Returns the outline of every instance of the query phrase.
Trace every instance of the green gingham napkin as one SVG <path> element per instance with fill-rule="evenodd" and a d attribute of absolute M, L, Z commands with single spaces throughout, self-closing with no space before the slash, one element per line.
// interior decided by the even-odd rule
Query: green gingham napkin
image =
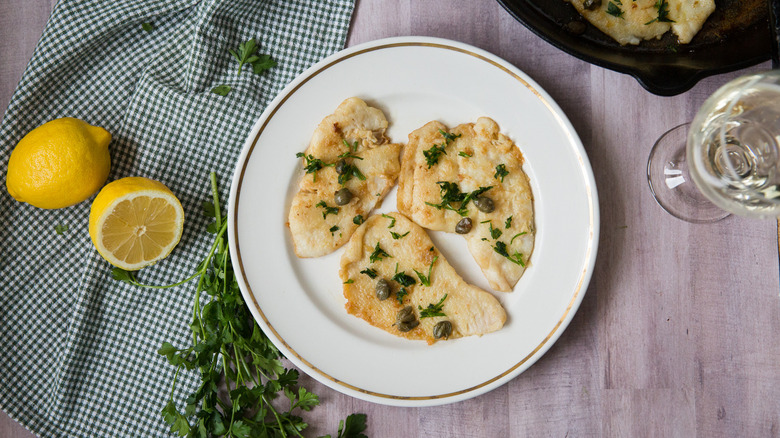
<path fill-rule="evenodd" d="M 4 182 L 9 154 L 20 138 L 38 125 L 61 116 L 77 117 L 112 132 L 110 181 L 127 176 L 145 176 L 165 183 L 181 200 L 186 218 L 183 237 L 171 256 L 139 274 L 144 283 L 168 284 L 190 275 L 207 250 L 212 236 L 205 233 L 206 219 L 200 214 L 202 201 L 210 199 L 209 171 L 217 172 L 224 201 L 237 157 L 254 121 L 278 92 L 306 67 L 344 46 L 354 0 L 61 0 L 55 9 L 0 126 L 0 166 Z M 159 415 L 168 398 L 174 370 L 156 351 L 165 340 L 181 346 L 188 342 L 194 284 L 164 291 L 140 289 L 110 279 L 110 266 L 94 251 L 87 230 L 90 200 L 62 210 L 42 210 L 14 201 L 2 185 L 0 200 L 0 408 L 39 436 L 114 437 L 167 436 L 168 428 Z M 252 37 L 258 41 L 261 53 L 271 54 L 279 65 L 259 76 L 246 68 L 237 76 L 237 63 L 228 52 Z M 175 400 L 182 400 L 199 382 L 196 374 L 180 375 Z M 223 83 L 233 88 L 224 98 L 210 91 Z M 69 226 L 64 234 L 54 232 L 57 225 Z"/>

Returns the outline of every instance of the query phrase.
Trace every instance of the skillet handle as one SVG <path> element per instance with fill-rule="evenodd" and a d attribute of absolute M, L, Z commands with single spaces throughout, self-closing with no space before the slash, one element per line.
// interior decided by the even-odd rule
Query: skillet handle
<path fill-rule="evenodd" d="M 656 95 L 663 96 L 673 96 L 689 90 L 700 80 L 707 75 L 702 70 L 678 65 L 648 65 L 639 70 L 635 70 L 629 73 L 638 81 L 640 85 L 648 91 Z"/>

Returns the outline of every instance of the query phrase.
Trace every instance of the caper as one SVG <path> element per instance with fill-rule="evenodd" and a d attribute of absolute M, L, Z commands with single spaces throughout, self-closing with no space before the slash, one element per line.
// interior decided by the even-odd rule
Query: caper
<path fill-rule="evenodd" d="M 435 339 L 447 338 L 451 335 L 452 331 L 452 325 L 450 321 L 444 320 L 436 324 L 433 329 L 433 335 Z"/>
<path fill-rule="evenodd" d="M 419 321 L 415 319 L 415 320 L 408 322 L 403 322 L 398 324 L 398 327 L 399 331 L 404 332 L 408 332 L 410 331 L 419 325 Z"/>
<path fill-rule="evenodd" d="M 601 6 L 602 2 L 601 0 L 583 0 L 582 4 L 585 9 L 589 10 L 593 10 L 600 6 Z"/>
<path fill-rule="evenodd" d="M 564 26 L 565 30 L 574 35 L 581 35 L 586 32 L 587 28 L 587 24 L 580 20 L 574 20 L 569 22 Z"/>
<path fill-rule="evenodd" d="M 495 208 L 493 200 L 491 198 L 484 196 L 480 196 L 473 200 L 476 207 L 481 211 L 487 213 L 493 212 Z"/>
<path fill-rule="evenodd" d="M 411 306 L 406 306 L 398 312 L 397 317 L 397 323 L 408 323 L 416 320 L 416 316 L 414 312 L 414 308 Z"/>
<path fill-rule="evenodd" d="M 391 292 L 391 288 L 389 282 L 385 279 L 380 279 L 376 285 L 376 294 L 377 298 L 381 301 L 386 299 L 390 296 Z"/>
<path fill-rule="evenodd" d="M 337 191 L 336 190 L 334 197 L 334 201 L 336 205 L 344 205 L 348 204 L 351 200 L 353 196 L 349 189 L 343 188 Z"/>
<path fill-rule="evenodd" d="M 459 234 L 465 234 L 469 233 L 472 228 L 472 222 L 471 218 L 462 218 L 457 224 L 455 228 L 455 232 Z"/>
<path fill-rule="evenodd" d="M 335 168 L 336 172 L 340 175 L 345 174 L 348 169 L 347 163 L 343 158 L 336 163 Z"/>

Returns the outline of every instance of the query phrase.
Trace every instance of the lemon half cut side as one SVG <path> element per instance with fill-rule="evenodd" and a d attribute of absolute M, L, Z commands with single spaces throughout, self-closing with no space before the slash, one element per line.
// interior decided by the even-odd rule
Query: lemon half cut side
<path fill-rule="evenodd" d="M 100 255 L 113 265 L 128 271 L 135 271 L 167 257 L 180 240 L 183 230 L 184 214 L 181 204 L 174 194 L 162 183 L 144 177 L 127 177 L 109 183 L 99 193 L 92 204 L 89 221 L 89 233 L 93 243 Z"/>

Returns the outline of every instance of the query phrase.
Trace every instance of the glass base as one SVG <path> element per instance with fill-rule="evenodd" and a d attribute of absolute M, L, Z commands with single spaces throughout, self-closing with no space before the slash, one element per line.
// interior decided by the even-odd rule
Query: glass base
<path fill-rule="evenodd" d="M 693 223 L 709 223 L 718 221 L 730 215 L 730 213 L 716 206 L 701 193 L 689 176 L 686 154 L 686 144 L 690 122 L 673 128 L 662 135 L 655 143 L 650 153 L 647 170 L 647 177 L 651 192 L 659 205 L 670 214 L 685 221 Z"/>

